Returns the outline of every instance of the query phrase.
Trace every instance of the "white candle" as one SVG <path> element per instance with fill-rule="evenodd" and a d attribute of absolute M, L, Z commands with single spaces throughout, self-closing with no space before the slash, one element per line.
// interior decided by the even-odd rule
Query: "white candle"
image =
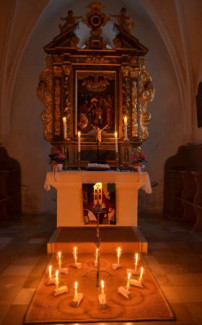
<path fill-rule="evenodd" d="M 78 152 L 81 152 L 81 133 L 82 132 L 78 131 Z"/>
<path fill-rule="evenodd" d="M 127 116 L 125 116 L 124 119 L 124 138 L 126 141 L 127 137 Z"/>
<path fill-rule="evenodd" d="M 57 253 L 58 261 L 59 269 L 61 269 L 62 263 L 61 259 L 62 257 L 62 253 L 60 251 Z"/>
<path fill-rule="evenodd" d="M 115 152 L 118 153 L 118 135 L 116 131 L 115 134 Z"/>
<path fill-rule="evenodd" d="M 57 289 L 59 285 L 59 270 L 56 270 L 55 273 L 55 285 Z"/>
<path fill-rule="evenodd" d="M 68 138 L 67 137 L 67 133 L 66 124 L 66 117 L 63 117 L 63 131 L 64 139 Z"/>
<path fill-rule="evenodd" d="M 119 246 L 117 249 L 117 264 L 119 265 L 121 255 L 122 251 L 122 250 Z"/>
<path fill-rule="evenodd" d="M 75 247 L 73 248 L 73 252 L 75 263 L 76 265 L 77 263 L 77 247 Z"/>
<path fill-rule="evenodd" d="M 127 291 L 129 289 L 130 285 L 131 274 L 130 271 L 127 275 L 127 286 L 126 284 Z"/>
<path fill-rule="evenodd" d="M 53 279 L 52 278 L 52 265 L 49 265 L 48 269 L 49 273 L 49 280 Z"/>
<path fill-rule="evenodd" d="M 137 268 L 139 260 L 139 254 L 137 253 L 135 253 L 135 273 L 137 270 Z"/>
<path fill-rule="evenodd" d="M 79 282 L 75 281 L 74 286 L 74 300 L 77 300 L 78 298 L 78 283 Z"/>
<path fill-rule="evenodd" d="M 142 268 L 141 266 L 140 271 L 139 281 L 142 282 L 144 270 L 143 266 Z"/>
<path fill-rule="evenodd" d="M 104 280 L 101 280 L 101 294 L 104 294 L 105 283 Z"/>

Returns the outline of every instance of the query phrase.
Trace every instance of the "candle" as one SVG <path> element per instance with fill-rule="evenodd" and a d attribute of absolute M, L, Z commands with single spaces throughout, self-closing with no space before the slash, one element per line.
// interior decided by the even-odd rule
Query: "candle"
<path fill-rule="evenodd" d="M 138 263 L 140 258 L 138 253 L 135 253 L 135 273 L 137 270 Z"/>
<path fill-rule="evenodd" d="M 125 116 L 124 119 L 124 138 L 126 141 L 127 137 L 127 116 Z"/>
<path fill-rule="evenodd" d="M 59 270 L 56 270 L 55 273 L 55 285 L 57 289 L 59 285 Z"/>
<path fill-rule="evenodd" d="M 95 265 L 96 267 L 98 263 L 99 249 L 99 248 L 96 248 L 95 257 Z"/>
<path fill-rule="evenodd" d="M 104 294 L 104 290 L 105 284 L 104 280 L 101 280 L 101 294 Z"/>
<path fill-rule="evenodd" d="M 118 153 L 118 135 L 116 131 L 115 134 L 115 152 Z"/>
<path fill-rule="evenodd" d="M 66 123 L 66 117 L 63 117 L 63 131 L 64 139 L 68 138 L 67 137 Z"/>
<path fill-rule="evenodd" d="M 48 269 L 49 273 L 49 280 L 53 279 L 52 278 L 52 265 L 49 265 Z"/>
<path fill-rule="evenodd" d="M 78 300 L 78 283 L 79 282 L 75 281 L 74 286 L 74 300 Z"/>
<path fill-rule="evenodd" d="M 75 263 L 76 265 L 77 263 L 77 247 L 75 247 L 73 248 L 73 252 Z"/>
<path fill-rule="evenodd" d="M 129 289 L 130 285 L 131 274 L 130 271 L 127 275 L 127 286 L 126 284 L 127 291 Z"/>
<path fill-rule="evenodd" d="M 143 266 L 142 268 L 141 266 L 140 271 L 139 282 L 142 282 L 144 270 Z"/>
<path fill-rule="evenodd" d="M 122 251 L 122 250 L 119 246 L 117 249 L 117 264 L 119 265 L 121 255 Z"/>
<path fill-rule="evenodd" d="M 59 250 L 59 252 L 57 254 L 58 261 L 59 269 L 61 269 L 62 261 L 61 262 L 62 254 Z"/>
<path fill-rule="evenodd" d="M 81 133 L 82 132 L 78 131 L 78 152 L 81 152 Z"/>

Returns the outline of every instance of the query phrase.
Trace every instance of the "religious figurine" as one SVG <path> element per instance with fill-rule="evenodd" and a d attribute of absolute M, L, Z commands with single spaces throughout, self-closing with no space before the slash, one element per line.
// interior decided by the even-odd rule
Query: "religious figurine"
<path fill-rule="evenodd" d="M 101 144 L 102 140 L 102 131 L 107 128 L 108 128 L 108 124 L 106 125 L 102 128 L 102 129 L 96 125 L 94 126 L 93 124 L 92 126 L 94 129 L 96 133 L 96 138 L 99 146 Z"/>
<path fill-rule="evenodd" d="M 121 8 L 120 13 L 119 15 L 110 15 L 113 17 L 117 18 L 118 22 L 118 25 L 124 30 L 128 32 L 130 32 L 135 26 L 135 25 L 132 20 L 131 17 L 126 14 L 127 11 L 126 8 Z"/>
<path fill-rule="evenodd" d="M 81 19 L 83 17 L 81 16 L 75 16 L 74 17 L 73 12 L 72 10 L 68 10 L 68 14 L 67 16 L 63 18 L 64 17 L 60 17 L 61 20 L 65 20 L 66 21 L 63 26 L 60 23 L 59 26 L 61 33 L 67 30 L 77 23 L 77 19 Z"/>

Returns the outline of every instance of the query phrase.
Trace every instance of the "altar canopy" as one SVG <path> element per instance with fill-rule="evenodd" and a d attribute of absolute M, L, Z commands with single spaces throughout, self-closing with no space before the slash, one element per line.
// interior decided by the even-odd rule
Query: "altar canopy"
<path fill-rule="evenodd" d="M 136 227 L 137 225 L 138 189 L 142 188 L 146 193 L 151 194 L 151 187 L 148 173 L 143 172 L 137 173 L 132 172 L 100 171 L 69 171 L 67 172 L 49 172 L 46 174 L 46 178 L 44 186 L 46 190 L 50 190 L 51 186 L 57 190 L 57 227 L 72 227 L 84 225 L 83 219 L 82 190 L 82 184 L 89 183 L 94 184 L 98 182 L 109 183 L 115 183 L 116 187 L 116 226 L 132 226 Z"/>

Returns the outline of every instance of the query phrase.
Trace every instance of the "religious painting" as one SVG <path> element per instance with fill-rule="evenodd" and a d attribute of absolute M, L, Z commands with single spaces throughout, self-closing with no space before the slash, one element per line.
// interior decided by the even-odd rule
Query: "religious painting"
<path fill-rule="evenodd" d="M 83 216 L 84 224 L 97 224 L 98 221 L 100 224 L 116 225 L 116 211 L 115 188 L 115 183 L 99 183 L 95 184 L 89 183 L 82 184 L 83 206 Z M 102 188 L 100 190 L 97 186 L 97 184 L 102 184 Z"/>
<path fill-rule="evenodd" d="M 87 135 L 92 134 L 96 132 L 98 128 L 101 130 L 105 130 L 105 133 L 114 133 L 115 129 L 115 120 L 116 98 L 116 71 L 76 71 L 76 130 L 81 132 L 83 135 Z"/>

